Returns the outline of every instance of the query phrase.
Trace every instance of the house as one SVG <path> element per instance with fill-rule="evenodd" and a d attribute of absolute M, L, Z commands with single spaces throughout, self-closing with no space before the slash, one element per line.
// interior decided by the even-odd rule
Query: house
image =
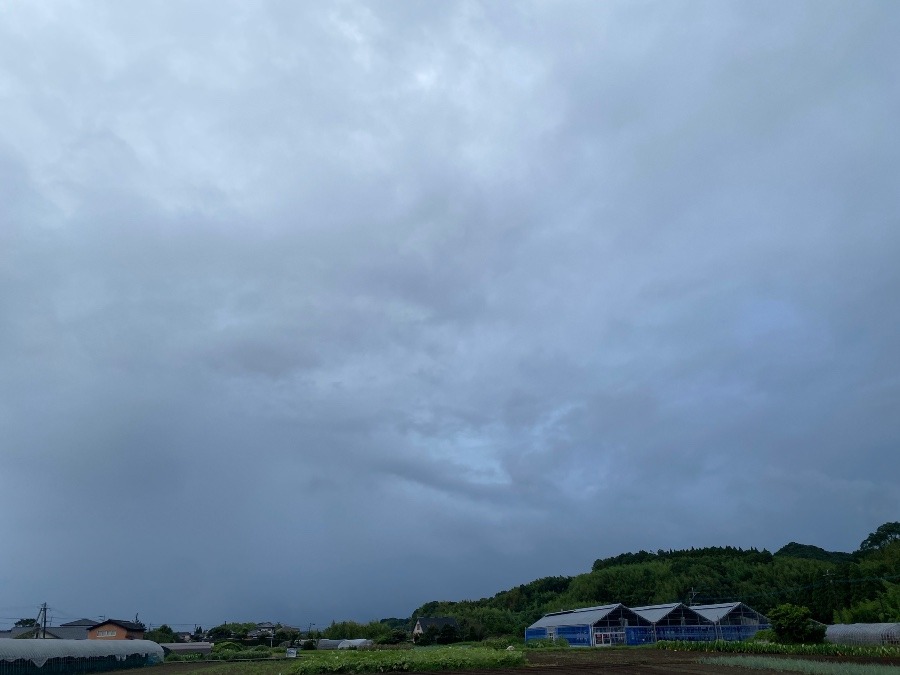
<path fill-rule="evenodd" d="M 88 628 L 84 626 L 63 625 L 55 627 L 49 626 L 45 628 L 36 626 L 22 627 L 15 627 L 9 633 L 9 638 L 32 637 L 37 633 L 37 637 L 49 639 L 80 640 L 87 639 Z M 97 622 L 91 621 L 91 625 Z"/>
<path fill-rule="evenodd" d="M 255 628 L 247 632 L 247 638 L 258 639 L 272 637 L 276 631 L 277 625 L 270 622 L 261 622 L 256 624 Z"/>
<path fill-rule="evenodd" d="M 268 639 L 273 638 L 279 632 L 283 633 L 299 635 L 301 630 L 292 626 L 276 623 L 266 622 L 256 623 L 255 628 L 247 633 L 247 638 L 256 639 Z"/>
<path fill-rule="evenodd" d="M 94 640 L 99 639 L 107 640 L 144 639 L 145 626 L 143 624 L 124 620 L 109 619 L 102 622 L 93 624 L 88 630 L 88 639 Z"/>
<path fill-rule="evenodd" d="M 428 630 L 433 627 L 438 634 L 443 629 L 448 626 L 458 631 L 458 625 L 456 619 L 452 617 L 421 617 L 416 620 L 412 633 L 413 640 L 416 641 Z"/>
<path fill-rule="evenodd" d="M 95 619 L 86 618 L 82 618 L 77 620 L 61 624 L 60 623 L 60 627 L 68 627 L 77 626 L 84 627 L 86 630 L 98 623 Z"/>

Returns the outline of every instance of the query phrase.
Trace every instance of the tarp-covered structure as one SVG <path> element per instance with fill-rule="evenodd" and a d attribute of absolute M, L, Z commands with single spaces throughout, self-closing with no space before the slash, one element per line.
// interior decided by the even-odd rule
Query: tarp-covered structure
<path fill-rule="evenodd" d="M 900 646 L 900 623 L 856 623 L 854 624 L 834 624 L 826 627 L 825 640 L 830 643 L 850 645 L 887 645 Z"/>
<path fill-rule="evenodd" d="M 534 639 L 551 639 L 564 638 L 571 646 L 601 646 L 617 644 L 639 644 L 629 639 L 629 631 L 636 627 L 648 627 L 649 623 L 634 612 L 623 605 L 619 603 L 547 614 L 526 629 L 526 641 Z"/>
<path fill-rule="evenodd" d="M 164 651 L 157 643 L 147 640 L 68 640 L 46 639 L 9 639 L 0 641 L 0 675 L 29 675 L 93 673 L 153 665 L 164 661 Z"/>

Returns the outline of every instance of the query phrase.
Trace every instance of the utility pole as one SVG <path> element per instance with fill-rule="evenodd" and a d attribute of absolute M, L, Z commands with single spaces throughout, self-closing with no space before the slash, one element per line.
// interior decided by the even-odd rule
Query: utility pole
<path fill-rule="evenodd" d="M 47 616 L 47 603 L 43 602 L 40 608 L 35 627 L 35 633 L 34 638 L 46 638 Z"/>
<path fill-rule="evenodd" d="M 692 586 L 690 593 L 689 606 L 693 606 L 695 597 L 699 592 L 700 591 L 696 591 Z"/>

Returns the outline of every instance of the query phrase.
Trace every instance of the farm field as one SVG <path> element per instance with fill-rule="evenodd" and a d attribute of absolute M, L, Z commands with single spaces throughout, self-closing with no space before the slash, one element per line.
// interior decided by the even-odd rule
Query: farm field
<path fill-rule="evenodd" d="M 724 660 L 710 659 L 710 655 L 696 652 L 677 652 L 640 648 L 606 649 L 551 651 L 526 651 L 526 665 L 500 670 L 507 675 L 589 675 L 613 672 L 618 675 L 645 675 L 667 673 L 690 675 L 711 675 L 715 673 L 753 675 L 768 675 L 787 672 L 778 668 L 785 659 L 773 660 L 773 668 L 748 668 L 729 664 Z M 159 675 L 291 675 L 296 667 L 296 661 L 275 660 L 266 662 L 222 663 L 169 663 L 154 667 L 153 672 Z M 869 675 L 874 672 L 883 675 L 897 675 L 900 671 L 900 661 L 851 658 L 804 658 L 788 659 L 803 664 L 834 664 L 847 666 L 841 669 L 848 675 Z M 490 669 L 441 671 L 450 675 L 494 675 L 499 671 Z M 870 666 L 862 670 L 856 670 L 855 665 Z M 830 675 L 829 671 L 822 669 L 822 675 Z"/>

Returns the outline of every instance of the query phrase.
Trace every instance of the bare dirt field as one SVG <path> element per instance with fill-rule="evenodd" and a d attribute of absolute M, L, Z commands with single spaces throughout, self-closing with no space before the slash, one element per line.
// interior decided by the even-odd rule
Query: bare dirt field
<path fill-rule="evenodd" d="M 742 668 L 716 666 L 699 663 L 700 657 L 708 655 L 691 652 L 671 652 L 654 649 L 593 649 L 591 650 L 571 650 L 563 652 L 527 653 L 529 667 L 525 672 L 535 675 L 537 670 L 543 675 L 591 675 L 595 673 L 613 673 L 626 675 L 660 673 L 699 674 L 708 675 L 714 673 L 742 673 L 746 675 L 750 672 L 760 675 L 770 671 L 748 671 Z"/>

